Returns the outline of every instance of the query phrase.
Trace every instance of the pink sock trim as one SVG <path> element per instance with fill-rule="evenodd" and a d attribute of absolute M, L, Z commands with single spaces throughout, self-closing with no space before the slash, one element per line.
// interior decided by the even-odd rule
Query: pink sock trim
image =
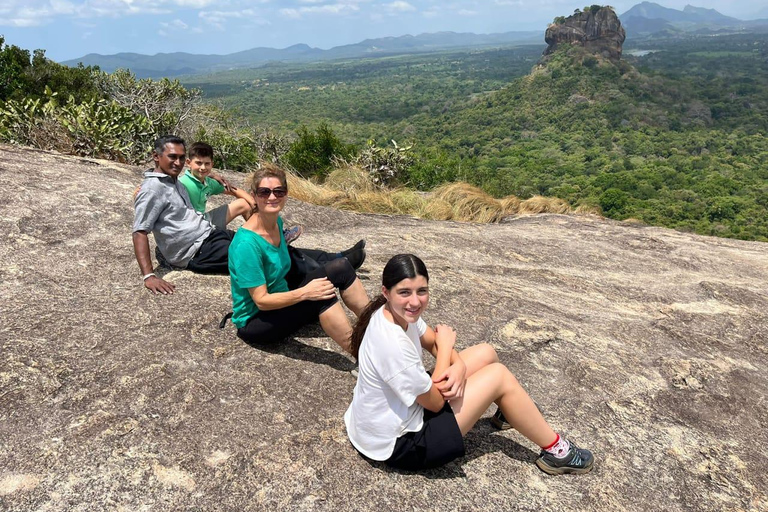
<path fill-rule="evenodd" d="M 560 440 L 561 439 L 559 434 L 556 433 L 556 439 L 549 445 L 541 448 L 546 451 L 548 451 L 549 450 L 557 444 Z"/>

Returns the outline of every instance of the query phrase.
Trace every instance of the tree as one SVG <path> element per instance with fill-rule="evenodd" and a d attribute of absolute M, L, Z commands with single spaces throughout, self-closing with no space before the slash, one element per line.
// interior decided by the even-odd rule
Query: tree
<path fill-rule="evenodd" d="M 7 45 L 3 36 L 0 36 L 0 101 L 4 101 L 11 98 L 18 91 L 25 91 L 27 84 L 27 80 L 24 73 L 26 69 L 30 66 L 30 52 L 13 45 Z"/>
<path fill-rule="evenodd" d="M 343 143 L 326 123 L 321 123 L 313 133 L 304 124 L 296 131 L 297 138 L 291 145 L 283 160 L 300 173 L 310 176 L 325 176 L 332 169 L 334 159 L 349 159 L 354 152 L 353 146 Z"/>
<path fill-rule="evenodd" d="M 149 121 L 152 132 L 159 135 L 172 134 L 177 132 L 180 126 L 191 114 L 195 106 L 199 104 L 201 93 L 196 89 L 185 89 L 178 80 L 170 80 L 166 78 L 159 80 L 145 79 L 137 80 L 135 75 L 128 70 L 119 69 L 111 74 L 103 73 L 99 74 L 99 87 L 106 96 L 137 114 L 143 115 Z"/>

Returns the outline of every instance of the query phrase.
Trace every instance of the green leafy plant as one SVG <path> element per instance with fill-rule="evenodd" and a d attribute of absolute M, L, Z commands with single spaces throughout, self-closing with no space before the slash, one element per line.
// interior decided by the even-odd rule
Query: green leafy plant
<path fill-rule="evenodd" d="M 391 146 L 383 147 L 378 146 L 374 140 L 369 140 L 366 146 L 352 162 L 358 166 L 367 171 L 373 182 L 379 185 L 389 186 L 403 181 L 405 175 L 415 161 L 411 153 L 412 145 L 404 146 L 398 146 L 395 140 L 391 140 Z"/>
<path fill-rule="evenodd" d="M 341 141 L 326 123 L 321 123 L 314 132 L 309 130 L 306 126 L 302 126 L 296 131 L 297 139 L 291 143 L 290 147 L 284 158 L 284 162 L 291 166 L 298 172 L 306 176 L 313 176 L 322 177 L 328 174 L 333 167 L 333 163 L 335 159 L 348 160 L 354 153 L 354 147 Z"/>

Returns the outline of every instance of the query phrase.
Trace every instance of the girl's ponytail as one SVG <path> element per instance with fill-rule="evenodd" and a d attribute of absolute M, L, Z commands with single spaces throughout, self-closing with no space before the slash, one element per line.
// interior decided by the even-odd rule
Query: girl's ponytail
<path fill-rule="evenodd" d="M 370 321 L 372 314 L 387 302 L 386 298 L 380 294 L 372 299 L 359 316 L 352 333 L 350 340 L 350 351 L 354 358 L 358 359 L 359 350 L 366 330 Z"/>

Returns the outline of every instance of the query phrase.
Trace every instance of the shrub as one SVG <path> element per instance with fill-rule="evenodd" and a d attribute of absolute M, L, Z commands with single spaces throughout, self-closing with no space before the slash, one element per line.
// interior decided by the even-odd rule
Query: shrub
<path fill-rule="evenodd" d="M 291 145 L 284 158 L 285 162 L 302 175 L 324 177 L 329 173 L 333 166 L 334 159 L 349 159 L 354 153 L 353 146 L 343 143 L 326 123 L 322 123 L 313 133 L 305 126 L 301 126 L 297 131 L 297 138 Z"/>
<path fill-rule="evenodd" d="M 623 212 L 628 202 L 629 197 L 627 193 L 617 188 L 609 188 L 602 193 L 599 198 L 599 204 L 603 211 L 610 216 L 619 215 Z"/>
<path fill-rule="evenodd" d="M 138 115 L 144 116 L 149 123 L 151 131 L 156 134 L 178 133 L 180 126 L 190 116 L 194 109 L 201 101 L 201 92 L 196 89 L 186 90 L 178 80 L 170 80 L 166 78 L 159 80 L 145 79 L 137 80 L 136 76 L 128 70 L 118 69 L 113 74 L 101 73 L 98 77 L 98 86 L 105 96 Z"/>
<path fill-rule="evenodd" d="M 65 105 L 59 105 L 56 94 L 47 89 L 47 99 L 27 99 L 23 101 L 8 100 L 0 111 L 0 140 L 17 144 L 34 146 L 45 149 L 53 149 L 81 156 L 106 158 L 124 162 L 136 162 L 145 155 L 145 148 L 150 145 L 153 136 L 146 119 L 115 103 L 104 99 L 92 99 L 79 103 L 70 95 Z"/>
<path fill-rule="evenodd" d="M 369 140 L 366 147 L 359 153 L 354 162 L 369 173 L 374 183 L 387 186 L 404 181 L 404 176 L 413 164 L 414 159 L 410 152 L 413 146 L 398 146 L 395 140 L 391 140 L 392 147 L 379 147 L 374 140 Z"/>

